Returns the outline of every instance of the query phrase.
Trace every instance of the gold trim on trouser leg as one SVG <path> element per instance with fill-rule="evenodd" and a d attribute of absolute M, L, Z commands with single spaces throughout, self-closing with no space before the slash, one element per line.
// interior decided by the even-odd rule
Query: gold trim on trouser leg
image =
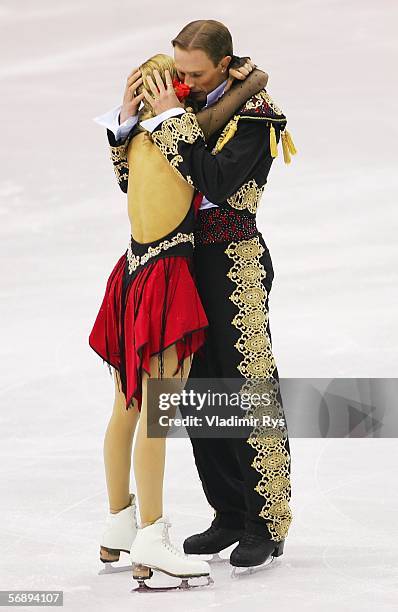
<path fill-rule="evenodd" d="M 291 493 L 289 468 L 290 456 L 287 446 L 287 433 L 283 408 L 278 399 L 279 383 L 273 376 L 276 365 L 272 351 L 270 338 L 267 332 L 268 312 L 266 307 L 267 293 L 262 281 L 267 274 L 260 260 L 264 250 L 257 236 L 248 240 L 230 243 L 225 252 L 234 262 L 227 275 L 237 285 L 229 298 L 239 310 L 231 323 L 242 333 L 234 346 L 243 356 L 238 368 L 245 380 L 240 392 L 247 394 L 269 394 L 270 404 L 252 405 L 247 413 L 248 417 L 253 416 L 258 419 L 259 425 L 252 430 L 247 442 L 258 452 L 251 466 L 262 476 L 254 490 L 267 501 L 258 515 L 266 520 L 272 540 L 281 541 L 286 537 L 292 518 L 289 502 Z M 282 425 L 277 428 L 269 425 L 264 417 L 281 420 Z"/>

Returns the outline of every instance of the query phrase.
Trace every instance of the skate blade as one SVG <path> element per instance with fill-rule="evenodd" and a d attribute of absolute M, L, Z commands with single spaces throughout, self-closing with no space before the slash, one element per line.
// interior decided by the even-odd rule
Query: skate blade
<path fill-rule="evenodd" d="M 131 565 L 133 564 L 125 565 L 117 565 L 111 562 L 106 562 L 108 563 L 105 563 L 103 568 L 99 571 L 98 570 L 98 575 L 103 575 L 122 572 L 131 571 L 133 566 Z"/>
<path fill-rule="evenodd" d="M 219 553 L 215 553 L 208 559 L 207 560 L 208 563 L 212 565 L 229 563 L 229 558 L 225 558 L 221 557 Z"/>
<path fill-rule="evenodd" d="M 263 564 L 258 566 L 244 567 L 233 567 L 231 574 L 231 578 L 236 578 L 245 577 L 263 571 L 267 569 L 277 561 L 277 558 L 273 556 Z"/>
<path fill-rule="evenodd" d="M 196 588 L 201 588 L 209 586 L 215 583 L 210 576 L 206 576 L 207 580 L 205 584 L 192 584 L 188 581 L 196 577 L 188 578 L 184 578 L 179 585 L 171 586 L 167 586 L 151 587 L 146 584 L 145 579 L 139 578 L 136 579 L 139 585 L 139 586 L 131 590 L 132 593 L 164 592 L 168 591 L 185 590 L 190 590 Z"/>

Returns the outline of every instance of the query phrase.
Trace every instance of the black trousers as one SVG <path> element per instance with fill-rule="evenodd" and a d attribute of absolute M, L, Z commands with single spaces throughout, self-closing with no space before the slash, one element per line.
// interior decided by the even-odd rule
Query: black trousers
<path fill-rule="evenodd" d="M 257 233 L 252 239 L 236 242 L 195 246 L 194 257 L 197 285 L 209 322 L 208 338 L 202 351 L 195 354 L 189 378 L 239 378 L 245 386 L 253 383 L 255 391 L 261 381 L 270 383 L 272 401 L 268 413 L 284 418 L 277 368 L 272 354 L 271 335 L 268 312 L 268 297 L 271 290 L 274 274 L 271 257 L 261 234 Z M 191 438 L 196 465 L 207 500 L 215 512 L 214 524 L 235 529 L 245 528 L 249 531 L 262 534 L 276 541 L 284 539 L 291 521 L 290 502 L 290 448 L 286 427 L 282 432 L 269 429 L 258 431 L 256 436 L 249 438 Z"/>

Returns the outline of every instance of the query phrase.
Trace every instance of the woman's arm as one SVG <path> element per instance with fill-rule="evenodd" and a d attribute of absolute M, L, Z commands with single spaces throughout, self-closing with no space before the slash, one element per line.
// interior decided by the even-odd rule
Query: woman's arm
<path fill-rule="evenodd" d="M 234 115 L 237 110 L 243 106 L 246 101 L 265 87 L 268 81 L 268 74 L 258 69 L 254 69 L 244 81 L 236 81 L 229 91 L 222 96 L 218 102 L 213 105 L 198 112 L 196 115 L 197 120 L 204 134 L 206 140 L 214 133 L 226 125 L 229 119 Z"/>
<path fill-rule="evenodd" d="M 110 157 L 119 187 L 125 193 L 127 193 L 128 187 L 129 168 L 127 152 L 128 154 L 128 147 L 132 137 L 136 132 L 137 128 L 135 125 L 126 138 L 121 142 L 117 141 L 114 134 L 111 130 L 107 129 L 107 135 L 110 153 Z"/>

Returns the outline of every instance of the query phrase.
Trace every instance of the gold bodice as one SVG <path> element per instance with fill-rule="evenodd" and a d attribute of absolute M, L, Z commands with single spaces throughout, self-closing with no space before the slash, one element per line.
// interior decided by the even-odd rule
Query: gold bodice
<path fill-rule="evenodd" d="M 152 242 L 166 235 L 179 225 L 186 215 L 191 204 L 194 192 L 194 188 L 178 175 L 173 169 L 155 144 L 142 133 L 131 139 L 127 151 L 129 171 L 128 186 L 128 211 L 131 227 L 131 233 L 136 241 L 141 243 Z"/>

